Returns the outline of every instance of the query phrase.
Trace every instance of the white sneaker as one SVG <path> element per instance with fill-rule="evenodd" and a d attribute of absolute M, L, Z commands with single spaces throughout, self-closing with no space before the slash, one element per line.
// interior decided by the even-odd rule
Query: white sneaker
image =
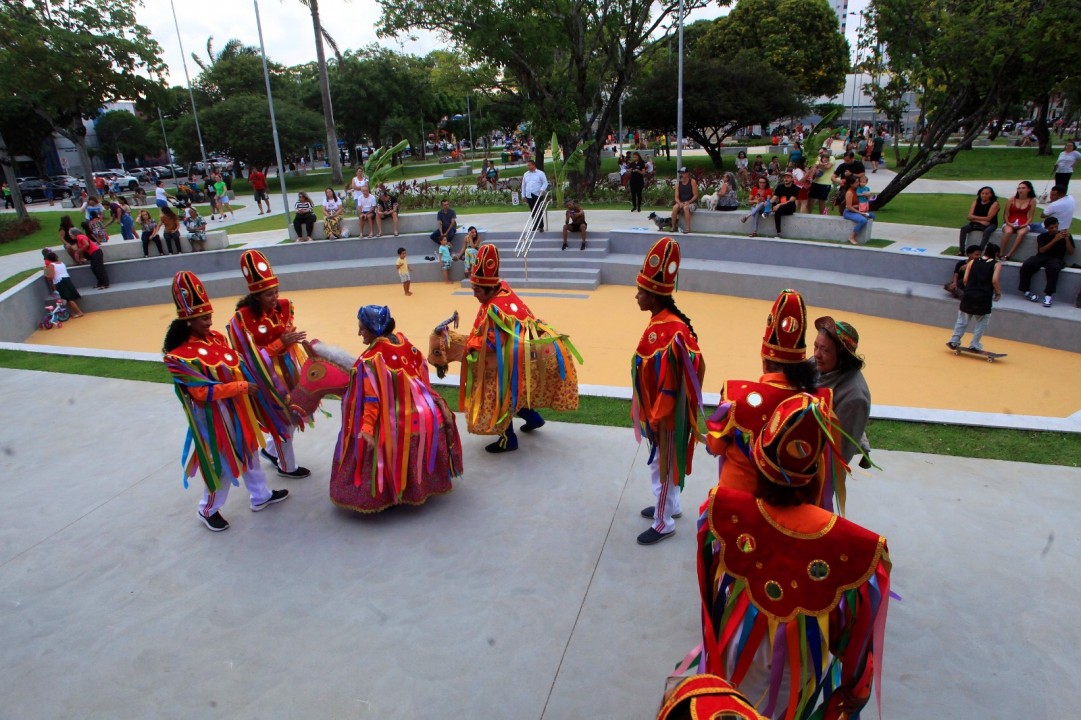
<path fill-rule="evenodd" d="M 350 234 L 348 230 L 344 230 L 342 234 L 342 238 L 349 238 L 350 236 Z"/>
<path fill-rule="evenodd" d="M 1046 307 L 1051 307 L 1052 305 L 1052 296 L 1048 295 L 1046 295 L 1043 302 L 1043 306 Z"/>

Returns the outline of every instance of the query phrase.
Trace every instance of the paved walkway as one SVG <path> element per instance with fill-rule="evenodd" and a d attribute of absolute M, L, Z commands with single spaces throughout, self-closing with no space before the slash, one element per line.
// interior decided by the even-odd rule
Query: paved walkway
<path fill-rule="evenodd" d="M 638 511 L 651 501 L 645 456 L 629 430 L 553 423 L 525 438 L 513 456 L 488 456 L 483 439 L 463 433 L 465 473 L 451 493 L 422 505 L 364 518 L 332 507 L 326 484 L 339 421 L 338 410 L 298 438 L 297 458 L 314 472 L 306 481 L 271 478 L 271 487 L 289 487 L 289 501 L 259 513 L 249 513 L 243 489 L 234 489 L 223 511 L 233 527 L 212 535 L 195 519 L 199 485 L 182 490 L 178 463 L 185 423 L 170 386 L 0 369 L 4 502 L 0 509 L 0 716 L 28 720 L 63 718 L 220 718 L 558 720 L 655 718 L 666 675 L 699 637 L 693 512 L 716 479 L 716 463 L 702 452 L 683 496 L 687 513 L 672 540 L 650 548 L 634 544 L 645 524 Z M 1081 633 L 1071 619 L 1081 588 L 1080 532 L 1074 511 L 1081 470 L 906 453 L 878 452 L 882 472 L 864 473 L 850 484 L 849 517 L 889 537 L 894 589 L 904 598 L 890 607 L 882 685 L 883 716 L 895 720 L 938 718 L 1074 718 L 1081 690 L 1069 673 L 1081 663 Z"/>

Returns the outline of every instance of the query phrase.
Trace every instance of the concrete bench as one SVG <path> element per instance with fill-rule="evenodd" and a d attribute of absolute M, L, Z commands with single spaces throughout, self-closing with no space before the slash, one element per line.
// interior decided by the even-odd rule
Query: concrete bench
<path fill-rule="evenodd" d="M 466 177 L 473 174 L 473 167 L 468 165 L 462 165 L 464 166 L 455 167 L 443 170 L 442 175 L 447 178 L 462 177 Z"/>
<path fill-rule="evenodd" d="M 1037 253 L 1037 244 L 1036 239 L 1039 234 L 1030 230 L 1023 239 L 1021 244 L 1013 254 L 1013 260 L 1020 261 Z M 1003 245 L 1001 227 L 992 233 L 989 239 L 989 243 L 993 243 L 999 246 L 1004 253 L 1006 249 Z M 982 240 L 982 232 L 970 232 L 965 245 L 979 245 Z M 1068 259 L 1068 263 L 1074 261 Z"/>
<path fill-rule="evenodd" d="M 847 238 L 852 233 L 853 223 L 840 216 L 796 213 L 783 218 L 781 224 L 782 236 L 786 238 L 833 241 L 847 244 Z M 743 223 L 739 220 L 750 212 L 744 208 L 734 211 L 712 211 L 700 206 L 693 216 L 692 225 L 694 232 L 735 235 L 748 235 L 751 231 L 750 221 Z M 774 220 L 772 216 L 759 220 L 759 234 L 765 236 L 773 236 L 775 227 Z M 865 244 L 872 236 L 873 220 L 868 222 L 861 233 L 856 237 L 860 245 Z M 658 212 L 658 216 L 670 216 L 670 211 L 664 213 Z"/>
<path fill-rule="evenodd" d="M 429 234 L 436 229 L 436 210 L 399 214 L 399 234 L 425 233 Z M 349 237 L 359 237 L 359 219 L 355 214 L 351 215 L 347 213 L 342 222 L 343 231 L 347 232 Z M 325 240 L 326 236 L 323 229 L 323 222 L 321 218 L 316 220 L 312 233 L 312 238 L 316 240 Z M 383 221 L 383 236 L 393 236 L 393 226 L 391 220 L 387 219 Z M 294 241 L 298 236 L 294 229 L 290 226 L 289 235 Z M 466 231 L 459 217 L 460 235 Z"/>
<path fill-rule="evenodd" d="M 118 237 L 112 237 L 109 242 L 102 245 L 106 263 L 124 260 L 143 259 L 141 239 L 125 240 Z M 223 230 L 207 230 L 205 250 L 218 250 L 227 248 L 229 243 L 227 231 Z M 187 238 L 188 234 L 182 226 L 180 232 L 182 253 L 188 253 L 192 252 L 191 246 Z M 157 257 L 157 248 L 151 241 L 148 250 L 151 257 Z M 165 247 L 165 243 L 162 239 L 162 246 Z"/>

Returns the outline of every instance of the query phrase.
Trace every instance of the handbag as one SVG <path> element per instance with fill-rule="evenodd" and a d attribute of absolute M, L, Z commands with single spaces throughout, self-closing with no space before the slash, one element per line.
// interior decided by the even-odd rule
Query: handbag
<path fill-rule="evenodd" d="M 1043 191 L 1037 196 L 1037 202 L 1040 204 L 1044 204 L 1050 201 L 1049 194 L 1049 190 L 1051 182 L 1052 181 L 1048 180 Z"/>

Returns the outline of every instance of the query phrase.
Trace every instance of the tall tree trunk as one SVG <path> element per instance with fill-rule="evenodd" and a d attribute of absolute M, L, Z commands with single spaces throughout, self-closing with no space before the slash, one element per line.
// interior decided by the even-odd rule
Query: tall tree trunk
<path fill-rule="evenodd" d="M 0 169 L 2 167 L 3 177 L 11 192 L 11 196 L 14 203 L 16 215 L 21 220 L 25 220 L 29 218 L 29 214 L 23 201 L 23 197 L 16 180 L 16 175 L 12 160 L 13 160 L 8 153 L 6 143 L 1 132 L 0 132 Z"/>
<path fill-rule="evenodd" d="M 311 12 L 315 37 L 320 86 L 326 130 L 327 143 L 325 150 L 332 173 L 332 182 L 337 185 L 342 184 L 343 178 L 333 111 L 323 39 L 318 7 L 318 0 L 307 0 Z"/>
<path fill-rule="evenodd" d="M 1034 134 L 1038 141 L 1038 156 L 1052 156 L 1050 131 L 1047 124 L 1050 101 L 1050 93 L 1040 96 L 1037 112 L 1037 116 L 1034 129 Z"/>

